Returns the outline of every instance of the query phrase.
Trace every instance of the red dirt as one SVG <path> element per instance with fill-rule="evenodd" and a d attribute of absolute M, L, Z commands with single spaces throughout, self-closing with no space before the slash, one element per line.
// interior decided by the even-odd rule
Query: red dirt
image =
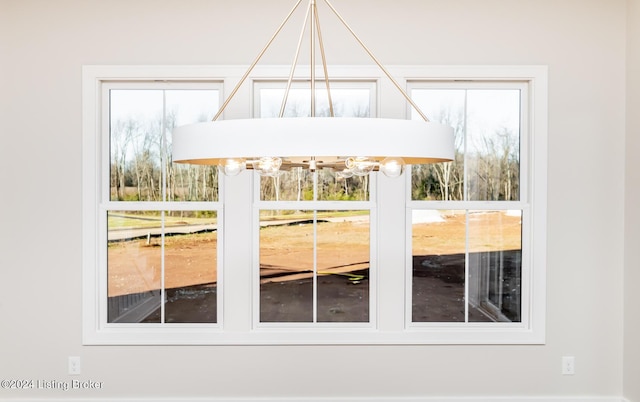
<path fill-rule="evenodd" d="M 160 288 L 160 252 L 159 239 L 151 239 L 149 245 L 145 239 L 120 242 L 110 245 L 108 249 L 108 268 L 109 274 L 108 293 L 110 297 Z M 216 282 L 216 257 L 217 231 L 204 234 L 166 237 L 165 254 L 165 289 Z M 262 276 L 285 272 L 295 273 L 277 280 L 299 279 L 309 274 L 299 272 L 310 270 L 313 259 L 310 249 L 313 234 L 311 225 L 271 226 L 261 230 L 261 252 Z M 367 268 L 369 259 L 369 226 L 360 222 L 319 223 L 318 228 L 318 271 L 349 272 Z M 468 217 L 471 229 L 469 236 L 470 251 L 511 250 L 520 249 L 521 230 L 520 217 L 495 212 L 472 214 Z M 414 255 L 437 255 L 465 253 L 465 214 L 447 216 L 444 222 L 414 224 L 413 228 L 414 244 Z"/>

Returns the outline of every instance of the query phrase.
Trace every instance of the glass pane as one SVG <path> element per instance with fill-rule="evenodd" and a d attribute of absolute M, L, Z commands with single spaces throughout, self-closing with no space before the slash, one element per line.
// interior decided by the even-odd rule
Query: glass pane
<path fill-rule="evenodd" d="M 260 177 L 260 199 L 270 201 L 294 201 L 313 200 L 313 175 L 309 170 L 295 167 L 288 171 L 283 171 L 276 177 Z"/>
<path fill-rule="evenodd" d="M 110 133 L 111 201 L 162 201 L 162 171 L 163 161 L 171 162 L 171 131 L 176 127 L 181 125 L 211 120 L 219 106 L 219 90 L 156 90 L 110 90 Z M 189 201 L 216 201 L 218 196 L 217 167 L 196 166 L 168 163 L 166 167 L 166 196 L 168 200 Z M 162 130 L 164 124 L 166 131 L 166 146 Z"/>
<path fill-rule="evenodd" d="M 520 90 L 491 90 L 467 90 L 467 150 L 466 154 L 468 193 L 469 200 L 519 200 L 520 128 Z"/>
<path fill-rule="evenodd" d="M 108 239 L 107 258 L 108 292 L 108 322 L 117 323 L 160 322 L 160 317 L 152 313 L 160 307 L 161 293 L 161 214 L 157 212 L 133 211 L 112 211 L 107 214 Z"/>
<path fill-rule="evenodd" d="M 369 192 L 370 176 L 354 176 L 347 178 L 341 177 L 335 173 L 332 169 L 322 169 L 318 171 L 318 182 L 317 191 L 319 200 L 359 201 L 369 201 Z"/>
<path fill-rule="evenodd" d="M 193 123 L 211 121 L 219 108 L 219 90 L 165 90 L 167 118 L 166 119 L 167 137 L 166 160 L 171 161 L 172 130 L 176 127 Z M 166 184 L 167 200 L 174 201 L 218 201 L 218 170 L 216 166 L 198 166 L 194 165 L 169 163 L 167 167 Z"/>
<path fill-rule="evenodd" d="M 370 117 L 371 91 L 367 88 L 331 88 L 331 94 L 335 117 Z M 285 110 L 284 117 L 310 117 L 311 92 L 309 88 L 292 88 L 289 93 Z M 260 99 L 260 117 L 279 117 L 281 107 L 285 92 L 286 83 L 282 83 L 283 88 L 261 88 L 259 93 Z M 317 88 L 316 93 L 316 117 L 322 117 L 330 116 L 328 97 L 326 89 Z"/>
<path fill-rule="evenodd" d="M 317 224 L 317 296 L 318 300 L 317 304 L 318 312 L 317 317 L 319 322 L 369 322 L 369 282 L 370 260 L 370 219 L 368 211 L 318 211 Z"/>
<path fill-rule="evenodd" d="M 314 238 L 313 211 L 261 211 L 260 232 L 259 238 L 260 250 L 260 322 L 313 322 L 313 288 L 314 266 L 313 258 Z"/>
<path fill-rule="evenodd" d="M 459 210 L 413 210 L 412 215 L 412 248 L 413 252 L 412 301 L 412 322 L 465 322 L 465 244 L 466 212 Z"/>
<path fill-rule="evenodd" d="M 412 98 L 423 112 L 432 121 L 449 125 L 454 128 L 455 151 L 455 159 L 451 162 L 425 165 L 412 165 L 412 200 L 462 200 L 464 196 L 463 182 L 464 174 L 464 143 L 465 105 L 466 91 L 462 89 L 458 90 L 452 89 L 412 89 L 411 94 Z M 419 115 L 412 109 L 412 119 L 422 119 Z"/>
<path fill-rule="evenodd" d="M 288 171 L 284 171 L 276 177 L 260 177 L 260 194 L 261 200 L 272 201 L 306 201 L 314 199 L 314 174 L 308 170 L 300 167 L 294 167 Z M 330 169 L 318 169 L 317 174 L 317 200 L 362 201 L 369 201 L 369 176 L 361 177 L 355 176 L 348 178 L 339 177 Z"/>
<path fill-rule="evenodd" d="M 165 216 L 165 286 L 166 290 L 165 301 L 165 322 L 196 323 L 215 323 L 217 318 L 217 215 L 214 211 L 166 211 Z"/>
<path fill-rule="evenodd" d="M 476 309 L 482 314 L 470 316 L 470 321 L 504 321 L 521 322 L 521 317 L 522 225 L 522 210 L 513 211 L 469 211 L 469 299 L 470 309 Z"/>
<path fill-rule="evenodd" d="M 276 201 L 313 200 L 313 175 L 305 169 L 294 168 L 283 172 L 277 178 L 265 177 L 260 178 L 262 200 Z M 359 178 L 339 179 L 331 169 L 318 169 L 318 200 L 368 200 L 368 179 Z M 332 88 L 331 93 L 335 117 L 370 117 L 371 90 L 367 88 L 354 89 Z M 292 88 L 288 96 L 284 117 L 305 117 L 310 116 L 310 90 L 306 88 Z M 260 117 L 264 118 L 273 117 L 278 117 L 285 92 L 284 83 L 282 88 L 261 88 L 259 92 L 260 100 Z M 316 117 L 330 116 L 329 106 L 326 89 L 317 89 L 316 94 Z M 321 137 L 313 140 L 322 141 Z M 304 138 L 304 133 L 299 134 Z"/>
<path fill-rule="evenodd" d="M 412 95 L 417 104 L 430 120 L 450 125 L 454 128 L 455 144 L 456 149 L 454 162 L 426 165 L 414 166 L 412 170 L 412 200 L 464 200 L 465 182 L 468 200 L 519 200 L 520 152 L 520 89 L 413 89 Z M 414 112 L 411 118 L 421 118 Z M 466 173 L 463 171 L 466 162 Z"/>
<path fill-rule="evenodd" d="M 163 105 L 163 95 L 161 90 L 110 90 L 110 199 L 114 201 L 156 201 L 161 200 L 161 157 L 163 150 L 162 139 Z"/>

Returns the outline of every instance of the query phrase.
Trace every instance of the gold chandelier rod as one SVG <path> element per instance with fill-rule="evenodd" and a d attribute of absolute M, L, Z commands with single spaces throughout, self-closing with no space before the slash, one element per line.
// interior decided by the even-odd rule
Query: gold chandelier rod
<path fill-rule="evenodd" d="M 311 10 L 311 3 L 309 3 L 305 16 L 298 42 L 295 55 L 291 67 L 289 77 L 288 77 L 286 89 L 283 98 L 279 115 L 279 117 L 284 117 L 285 109 L 293 78 L 301 48 L 302 42 L 306 28 L 307 23 L 309 14 Z"/>
<path fill-rule="evenodd" d="M 279 117 L 284 117 L 285 110 L 299 56 L 304 35 L 308 22 L 311 21 L 310 34 L 311 50 L 310 72 L 311 82 L 310 86 L 311 94 L 311 107 L 310 112 L 312 117 L 315 117 L 315 104 L 316 100 L 315 89 L 315 43 L 314 32 L 317 33 L 318 42 L 320 49 L 324 74 L 324 80 L 326 85 L 330 116 L 334 118 L 334 110 L 333 106 L 327 64 L 317 7 L 315 0 L 311 0 L 307 9 L 297 46 L 295 55 L 292 64 L 281 106 Z"/>
<path fill-rule="evenodd" d="M 298 0 L 294 6 L 264 47 L 247 70 L 244 75 L 241 79 L 228 97 L 212 120 L 212 121 L 216 121 L 224 111 L 230 101 L 237 92 L 240 87 L 244 82 L 250 73 L 280 32 L 297 8 L 302 1 L 303 0 Z"/>
<path fill-rule="evenodd" d="M 330 117 L 334 117 L 334 112 L 329 80 L 328 73 L 326 58 L 324 48 L 322 36 L 321 32 L 319 16 L 318 15 L 317 8 L 314 1 L 316 24 L 318 39 L 321 55 L 322 60 L 322 64 L 324 72 L 325 83 L 327 91 L 328 103 L 329 105 Z"/>
<path fill-rule="evenodd" d="M 427 123 L 429 120 L 426 116 L 420 109 L 411 99 L 403 88 L 399 84 L 391 75 L 388 71 L 379 61 L 361 40 L 351 28 L 344 19 L 338 12 L 331 4 L 328 0 L 323 0 L 327 5 L 334 13 L 361 46 L 368 54 L 378 66 L 385 74 L 402 94 L 405 98 L 410 104 Z"/>
<path fill-rule="evenodd" d="M 315 28 L 316 30 L 315 23 L 315 15 L 316 7 L 315 0 L 310 0 L 311 11 L 310 26 L 310 93 L 311 98 L 310 101 L 310 116 L 315 118 L 315 106 L 316 102 L 315 91 Z"/>
<path fill-rule="evenodd" d="M 315 33 L 317 32 L 324 71 L 324 77 L 329 100 L 330 114 L 333 118 L 333 107 L 331 97 L 327 66 L 317 10 L 316 0 L 309 0 L 309 5 L 301 34 L 292 66 L 279 116 L 283 116 L 285 107 L 299 54 L 303 35 L 306 28 L 307 18 L 311 12 L 310 18 L 311 24 L 310 34 L 311 46 L 310 52 L 311 56 L 311 117 L 315 117 Z M 328 0 L 323 0 L 326 4 L 365 51 L 400 92 L 406 100 L 415 110 L 420 115 L 424 121 L 429 122 L 429 120 L 426 116 L 389 72 L 362 41 L 339 13 Z M 211 121 L 216 121 L 224 111 L 230 101 L 235 95 L 241 86 L 280 32 L 303 0 L 298 0 L 297 2 L 255 59 L 227 98 L 214 117 Z"/>

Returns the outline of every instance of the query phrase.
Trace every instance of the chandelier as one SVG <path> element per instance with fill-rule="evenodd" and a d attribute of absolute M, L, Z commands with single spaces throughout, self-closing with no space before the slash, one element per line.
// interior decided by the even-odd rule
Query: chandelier
<path fill-rule="evenodd" d="M 349 117 L 335 117 L 331 97 L 331 92 L 316 0 L 309 0 L 303 25 L 288 79 L 278 118 L 265 118 L 218 120 L 228 104 L 303 0 L 298 0 L 294 6 L 225 100 L 212 121 L 181 126 L 173 130 L 173 162 L 206 165 L 217 165 L 227 175 L 236 175 L 246 169 L 253 169 L 263 176 L 277 177 L 281 172 L 298 166 L 313 171 L 322 168 L 331 168 L 343 177 L 364 176 L 375 170 L 379 170 L 389 177 L 401 176 L 405 164 L 424 164 L 450 161 L 454 158 L 453 129 L 448 126 L 430 121 L 387 70 L 369 50 L 328 0 L 323 1 L 419 115 L 423 120 Z M 309 30 L 310 43 L 310 117 L 283 117 L 307 25 Z M 324 81 L 329 107 L 329 117 L 316 117 L 316 38 L 320 51 L 323 74 L 319 80 Z"/>

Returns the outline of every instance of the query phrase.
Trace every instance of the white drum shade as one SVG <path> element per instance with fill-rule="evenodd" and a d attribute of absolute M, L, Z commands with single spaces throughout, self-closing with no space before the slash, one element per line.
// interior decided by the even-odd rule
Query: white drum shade
<path fill-rule="evenodd" d="M 216 165 L 230 158 L 255 159 L 265 156 L 281 157 L 284 164 L 294 165 L 307 162 L 313 157 L 320 164 L 330 164 L 342 161 L 348 157 L 367 157 L 378 162 L 387 157 L 401 157 L 406 164 L 421 164 L 451 161 L 454 157 L 453 129 L 443 124 L 414 120 L 371 118 L 300 117 L 296 118 L 277 118 L 226 120 L 191 124 L 175 128 L 172 136 L 173 161 L 179 163 Z"/>

